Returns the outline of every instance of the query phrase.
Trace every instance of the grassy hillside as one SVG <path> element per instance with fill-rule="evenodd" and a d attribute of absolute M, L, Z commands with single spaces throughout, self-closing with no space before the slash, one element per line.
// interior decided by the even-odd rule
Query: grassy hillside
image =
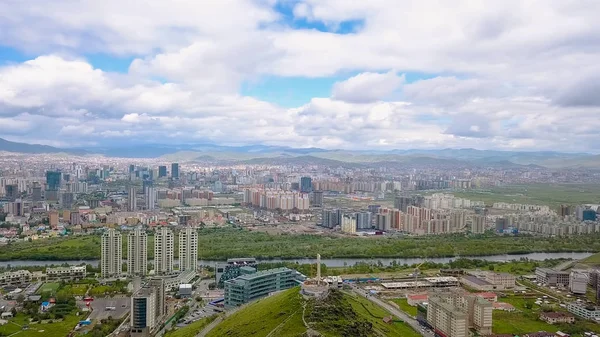
<path fill-rule="evenodd" d="M 419 335 L 403 322 L 397 321 L 391 324 L 384 323 L 382 318 L 390 315 L 383 309 L 362 298 L 338 291 L 332 292 L 326 301 L 304 300 L 299 293 L 299 288 L 294 288 L 251 304 L 229 317 L 208 334 L 208 336 L 252 337 L 277 336 L 302 336 L 307 330 L 303 320 L 303 316 L 310 328 L 317 331 L 324 337 L 345 336 L 356 336 L 360 337 L 381 336 L 415 337 Z"/>

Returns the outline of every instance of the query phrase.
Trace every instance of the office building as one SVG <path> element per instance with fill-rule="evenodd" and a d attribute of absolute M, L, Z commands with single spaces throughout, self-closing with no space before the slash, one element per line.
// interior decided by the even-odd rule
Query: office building
<path fill-rule="evenodd" d="M 489 272 L 485 274 L 485 280 L 489 283 L 495 286 L 494 289 L 510 289 L 515 288 L 516 282 L 516 278 L 514 275 L 507 273 L 503 273 Z"/>
<path fill-rule="evenodd" d="M 218 288 L 224 288 L 224 282 L 228 280 L 233 279 L 241 275 L 241 267 L 248 267 L 257 268 L 257 260 L 254 258 L 231 258 L 226 261 L 226 263 L 216 263 L 215 268 L 215 273 L 216 283 Z"/>
<path fill-rule="evenodd" d="M 137 211 L 137 202 L 136 198 L 137 198 L 136 192 L 136 188 L 133 186 L 129 188 L 128 197 L 128 211 L 133 212 Z"/>
<path fill-rule="evenodd" d="M 127 271 L 128 274 L 134 276 L 143 276 L 147 274 L 147 235 L 145 231 L 140 228 L 136 228 L 136 229 L 128 233 L 128 238 Z"/>
<path fill-rule="evenodd" d="M 18 197 L 19 196 L 18 185 L 10 184 L 12 185 L 5 185 L 5 196 L 8 200 L 9 201 L 15 201 Z"/>
<path fill-rule="evenodd" d="M 311 177 L 301 177 L 300 182 L 300 191 L 303 193 L 308 193 L 312 192 L 312 181 Z"/>
<path fill-rule="evenodd" d="M 47 171 L 46 174 L 46 190 L 51 191 L 57 191 L 60 189 L 61 181 L 61 172 L 55 171 Z"/>
<path fill-rule="evenodd" d="M 313 191 L 311 195 L 310 204 L 314 207 L 323 207 L 323 192 L 321 191 Z"/>
<path fill-rule="evenodd" d="M 167 177 L 167 167 L 165 166 L 159 166 L 158 169 L 158 178 Z"/>
<path fill-rule="evenodd" d="M 32 188 L 32 200 L 33 202 L 37 202 L 42 200 L 42 189 L 39 183 L 35 182 Z"/>
<path fill-rule="evenodd" d="M 134 173 L 135 171 L 135 165 L 131 164 L 129 166 L 129 171 L 127 172 L 131 173 Z"/>
<path fill-rule="evenodd" d="M 69 192 L 65 192 L 61 193 L 61 205 L 63 209 L 71 209 L 73 205 L 74 200 L 74 196 L 73 193 Z"/>
<path fill-rule="evenodd" d="M 172 163 L 171 168 L 171 178 L 174 179 L 179 179 L 179 164 L 177 163 Z"/>
<path fill-rule="evenodd" d="M 179 271 L 195 271 L 197 267 L 198 253 L 198 234 L 195 228 L 189 227 L 184 227 L 179 233 Z"/>
<path fill-rule="evenodd" d="M 587 285 L 589 280 L 589 276 L 587 273 L 575 271 L 571 271 L 569 278 L 569 290 L 574 294 L 582 295 L 587 293 Z"/>
<path fill-rule="evenodd" d="M 155 234 L 154 263 L 155 273 L 159 275 L 171 274 L 173 270 L 174 238 L 173 233 L 169 228 L 164 227 L 157 229 Z"/>
<path fill-rule="evenodd" d="M 242 267 L 248 268 L 248 274 L 244 274 L 230 280 L 224 281 L 225 291 L 225 306 L 231 307 L 238 306 L 256 299 L 266 296 L 270 293 L 283 290 L 288 289 L 300 284 L 297 280 L 297 272 L 291 269 L 285 268 L 278 268 L 257 272 L 253 272 L 250 267 Z"/>
<path fill-rule="evenodd" d="M 589 209 L 585 209 L 587 210 L 583 210 L 582 215 L 582 220 L 585 221 L 596 221 L 597 215 L 595 210 Z"/>
<path fill-rule="evenodd" d="M 121 233 L 111 228 L 103 233 L 101 243 L 101 275 L 103 278 L 118 277 L 121 275 L 122 267 L 122 238 Z"/>
<path fill-rule="evenodd" d="M 86 266 L 85 265 L 81 266 L 72 266 L 66 267 L 46 268 L 46 276 L 48 281 L 59 281 L 64 280 L 75 281 L 83 279 L 86 277 Z"/>
<path fill-rule="evenodd" d="M 570 278 L 570 273 L 565 271 L 559 271 L 548 268 L 541 268 L 537 267 L 535 272 L 536 278 L 536 283 L 541 283 L 547 286 L 553 286 L 565 288 L 569 286 Z"/>
<path fill-rule="evenodd" d="M 579 302 L 572 302 L 567 304 L 567 310 L 575 315 L 585 319 L 596 321 L 600 321 L 600 307 Z"/>
<path fill-rule="evenodd" d="M 147 284 L 138 290 L 132 295 L 131 300 L 130 325 L 130 336 L 135 337 L 147 337 L 155 333 L 160 324 L 165 313 L 164 302 L 164 283 L 160 280 L 150 280 Z"/>

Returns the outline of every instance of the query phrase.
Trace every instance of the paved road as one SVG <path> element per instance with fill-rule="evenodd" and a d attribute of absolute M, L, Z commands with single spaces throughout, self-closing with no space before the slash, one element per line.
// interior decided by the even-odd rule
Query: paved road
<path fill-rule="evenodd" d="M 397 309 L 385 302 L 373 296 L 370 296 L 369 293 L 358 287 L 353 284 L 352 288 L 354 292 L 366 298 L 379 306 L 383 308 L 393 315 L 400 319 L 409 325 L 417 332 L 426 337 L 430 337 L 434 335 L 420 330 L 423 328 L 417 321 L 405 313 Z"/>

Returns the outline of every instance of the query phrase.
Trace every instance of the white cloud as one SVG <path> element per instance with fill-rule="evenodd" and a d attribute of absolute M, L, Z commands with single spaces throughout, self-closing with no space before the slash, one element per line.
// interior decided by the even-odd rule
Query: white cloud
<path fill-rule="evenodd" d="M 362 73 L 341 82 L 336 82 L 333 87 L 332 94 L 333 98 L 349 102 L 360 103 L 366 103 L 384 99 L 398 89 L 404 81 L 404 76 L 398 76 L 393 70 L 386 73 Z"/>

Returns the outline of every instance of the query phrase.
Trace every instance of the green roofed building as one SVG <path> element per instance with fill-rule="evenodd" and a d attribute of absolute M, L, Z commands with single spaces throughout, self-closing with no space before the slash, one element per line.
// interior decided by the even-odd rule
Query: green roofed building
<path fill-rule="evenodd" d="M 225 296 L 224 294 L 225 306 L 229 307 L 238 306 L 256 299 L 266 296 L 270 293 L 291 288 L 300 284 L 299 275 L 297 271 L 287 268 L 279 268 L 250 273 L 252 268 L 246 268 L 241 275 L 233 279 L 228 280 L 224 282 Z"/>

